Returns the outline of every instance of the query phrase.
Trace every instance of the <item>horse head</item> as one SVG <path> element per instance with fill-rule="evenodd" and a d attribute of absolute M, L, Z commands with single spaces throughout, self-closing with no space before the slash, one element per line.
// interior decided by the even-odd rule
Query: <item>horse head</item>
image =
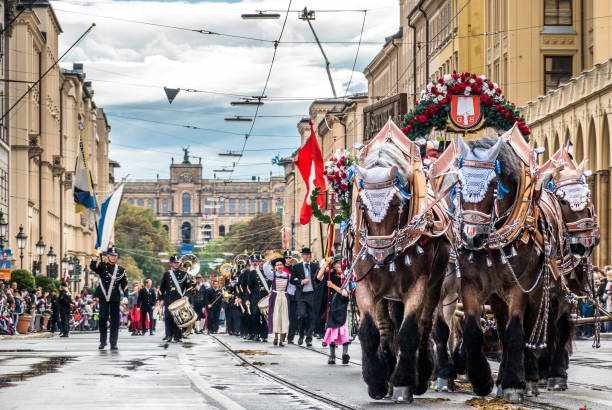
<path fill-rule="evenodd" d="M 600 237 L 590 193 L 586 178 L 591 172 L 585 170 L 586 159 L 576 169 L 565 167 L 563 162 L 553 162 L 554 170 L 546 188 L 554 194 L 558 201 L 562 214 L 565 227 L 564 238 L 565 246 L 569 246 L 569 251 L 574 258 L 587 258 L 592 252 L 593 248 L 599 244 Z"/>
<path fill-rule="evenodd" d="M 461 241 L 464 247 L 471 250 L 481 250 L 486 246 L 495 228 L 506 219 L 515 199 L 520 180 L 520 167 L 519 160 L 508 145 L 504 143 L 501 137 L 495 138 L 487 137 L 472 141 L 467 145 L 459 135 L 458 141 L 460 158 L 458 164 L 459 168 L 458 173 L 460 195 L 458 199 L 459 222 Z"/>
<path fill-rule="evenodd" d="M 379 266 L 390 264 L 396 256 L 396 247 L 400 228 L 406 224 L 409 212 L 408 208 L 410 197 L 408 191 L 412 168 L 398 148 L 391 143 L 381 143 L 372 148 L 363 162 L 363 166 L 356 166 L 356 174 L 360 188 L 357 204 L 363 215 L 359 229 L 364 236 L 367 253 L 373 258 L 375 264 Z"/>

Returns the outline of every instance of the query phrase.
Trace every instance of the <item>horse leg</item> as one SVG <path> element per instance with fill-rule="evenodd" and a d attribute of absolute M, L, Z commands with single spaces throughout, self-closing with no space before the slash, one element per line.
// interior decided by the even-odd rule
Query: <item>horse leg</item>
<path fill-rule="evenodd" d="M 493 295 L 489 298 L 489 302 L 496 321 L 496 330 L 501 346 L 503 346 L 504 331 L 508 322 L 508 306 L 506 302 L 497 295 Z M 498 395 L 501 395 L 501 390 L 500 386 L 501 382 L 501 377 L 506 361 L 502 350 L 502 355 L 498 371 L 498 375 L 495 384 L 497 387 Z"/>
<path fill-rule="evenodd" d="M 374 312 L 374 299 L 370 288 L 364 281 L 357 284 L 356 292 L 360 313 L 360 320 L 359 337 L 362 350 L 362 375 L 365 382 L 368 386 L 368 392 L 369 396 L 375 399 L 382 399 L 387 392 L 387 386 L 388 370 L 379 349 L 380 345 L 380 333 L 373 316 Z"/>
<path fill-rule="evenodd" d="M 401 305 L 401 303 L 383 299 L 376 303 L 376 314 L 380 332 L 380 354 L 386 365 L 387 372 L 385 380 L 389 380 L 391 371 L 395 368 L 396 363 L 395 332 L 395 326 L 390 313 L 399 309 L 394 305 Z M 392 387 L 390 384 L 387 396 L 392 395 Z"/>
<path fill-rule="evenodd" d="M 402 324 L 398 335 L 399 357 L 397 364 L 391 378 L 391 382 L 395 388 L 402 393 L 402 399 L 412 403 L 414 390 L 417 383 L 417 371 L 416 355 L 420 345 L 420 329 L 417 321 L 419 317 L 426 290 L 426 285 L 427 277 L 421 274 L 404 297 L 404 315 Z"/>
<path fill-rule="evenodd" d="M 572 326 L 569 320 L 569 314 L 565 311 L 557 321 L 558 327 L 558 338 L 552 359 L 550 365 L 550 369 L 547 381 L 547 389 L 555 391 L 563 390 L 567 390 L 567 369 L 569 365 L 569 352 L 570 340 L 572 333 Z"/>
<path fill-rule="evenodd" d="M 461 290 L 464 314 L 463 347 L 465 351 L 467 373 L 473 389 L 474 393 L 479 396 L 486 396 L 492 391 L 493 383 L 490 366 L 484 354 L 484 338 L 479 323 L 482 309 L 478 300 L 479 288 L 474 282 L 463 278 Z"/>
<path fill-rule="evenodd" d="M 526 339 L 523 324 L 526 307 L 528 303 L 528 296 L 516 287 L 511 290 L 510 295 L 510 304 L 509 308 L 510 316 L 510 320 L 505 330 L 503 344 L 503 352 L 505 363 L 502 373 L 501 384 L 504 398 L 514 403 L 519 402 L 523 402 L 524 398 L 525 382 L 524 356 Z"/>
<path fill-rule="evenodd" d="M 433 337 L 436 347 L 436 376 L 435 391 L 445 391 L 454 390 L 454 381 L 457 375 L 457 373 L 450 359 L 448 349 L 448 342 L 450 334 L 450 330 L 441 314 L 438 314 L 435 323 Z"/>

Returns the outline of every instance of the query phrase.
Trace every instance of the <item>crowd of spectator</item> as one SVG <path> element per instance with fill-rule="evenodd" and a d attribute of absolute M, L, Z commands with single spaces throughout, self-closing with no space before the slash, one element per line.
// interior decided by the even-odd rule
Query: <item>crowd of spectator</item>
<path fill-rule="evenodd" d="M 612 312 L 612 266 L 606 266 L 603 268 L 594 267 L 592 271 L 595 292 L 598 304 L 609 312 Z M 580 299 L 578 307 L 578 314 L 582 317 L 587 318 L 595 316 L 595 307 L 592 301 L 588 299 Z M 588 338 L 592 337 L 595 329 L 595 324 L 584 324 L 577 327 L 576 334 L 578 338 Z M 601 332 L 612 332 L 612 322 L 601 322 Z"/>

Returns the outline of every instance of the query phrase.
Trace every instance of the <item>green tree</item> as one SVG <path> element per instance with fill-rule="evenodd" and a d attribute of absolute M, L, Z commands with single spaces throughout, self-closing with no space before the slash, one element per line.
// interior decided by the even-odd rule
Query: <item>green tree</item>
<path fill-rule="evenodd" d="M 142 281 L 143 277 L 143 273 L 132 256 L 128 254 L 123 253 L 118 261 L 121 266 L 123 266 L 126 272 L 128 280 L 131 282 L 138 282 Z"/>
<path fill-rule="evenodd" d="M 131 206 L 123 201 L 120 206 L 115 224 L 115 244 L 119 249 L 123 266 L 130 269 L 127 278 L 137 280 L 142 279 L 143 275 L 152 279 L 155 284 L 159 283 L 164 269 L 157 256 L 159 252 L 170 252 L 174 251 L 168 240 L 167 233 L 150 209 L 143 207 Z M 127 256 L 132 258 L 139 272 L 132 266 Z"/>
<path fill-rule="evenodd" d="M 277 215 L 269 214 L 260 214 L 248 221 L 245 226 L 240 225 L 237 230 L 232 229 L 227 237 L 227 247 L 235 254 L 254 251 L 261 252 L 265 252 L 269 250 L 278 250 L 282 248 L 282 243 L 280 231 L 281 229 L 281 220 Z"/>
<path fill-rule="evenodd" d="M 232 260 L 232 255 L 229 255 L 224 242 L 224 238 L 218 238 L 208 242 L 205 246 L 196 251 L 196 255 L 200 261 L 200 269 L 199 273 L 205 277 L 209 277 L 212 271 L 210 264 L 218 264 L 217 260 L 221 259 L 225 262 L 228 262 Z"/>
<path fill-rule="evenodd" d="M 35 285 L 35 281 L 34 277 L 28 270 L 22 269 L 16 269 L 11 272 L 11 282 L 16 282 L 19 290 L 30 290 L 34 289 Z"/>
<path fill-rule="evenodd" d="M 59 291 L 59 290 L 55 285 L 54 280 L 46 276 L 41 275 L 35 278 L 36 287 L 41 287 L 43 292 L 50 292 L 53 290 Z"/>

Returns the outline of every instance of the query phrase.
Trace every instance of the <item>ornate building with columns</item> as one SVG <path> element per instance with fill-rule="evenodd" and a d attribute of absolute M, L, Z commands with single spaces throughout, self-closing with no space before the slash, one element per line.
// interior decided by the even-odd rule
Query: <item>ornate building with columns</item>
<path fill-rule="evenodd" d="M 177 248 L 186 245 L 202 246 L 212 239 L 225 236 L 235 222 L 248 220 L 259 214 L 282 212 L 285 186 L 283 177 L 272 177 L 268 180 L 255 179 L 247 180 L 202 179 L 203 164 L 191 162 L 188 149 L 184 148 L 184 157 L 182 163 L 170 163 L 170 179 L 136 180 L 128 180 L 124 192 L 124 200 L 132 205 L 150 208 L 168 232 L 170 243 Z"/>

